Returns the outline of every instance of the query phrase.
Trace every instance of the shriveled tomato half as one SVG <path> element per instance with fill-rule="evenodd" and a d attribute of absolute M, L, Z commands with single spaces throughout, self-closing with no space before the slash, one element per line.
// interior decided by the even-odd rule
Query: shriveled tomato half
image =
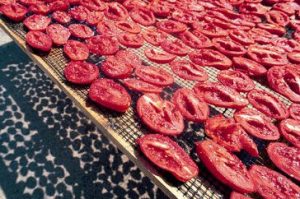
<path fill-rule="evenodd" d="M 239 12 L 245 14 L 253 14 L 258 16 L 262 16 L 268 11 L 268 7 L 265 6 L 261 4 L 253 3 L 244 3 L 239 6 Z"/>
<path fill-rule="evenodd" d="M 230 68 L 232 64 L 232 61 L 227 57 L 223 54 L 217 51 L 209 49 L 202 49 L 200 50 L 191 52 L 189 55 L 190 60 L 196 64 L 200 65 L 201 66 L 215 67 L 216 68 L 222 70 Z"/>
<path fill-rule="evenodd" d="M 289 119 L 289 118 L 282 121 L 281 121 L 280 125 L 280 129 L 281 133 L 285 139 L 291 143 L 293 145 L 299 148 L 300 148 L 300 121 L 295 119 Z"/>
<path fill-rule="evenodd" d="M 93 30 L 89 27 L 83 24 L 72 24 L 68 27 L 72 35 L 73 36 L 79 38 L 86 39 L 91 37 L 95 35 L 94 34 Z"/>
<path fill-rule="evenodd" d="M 78 6 L 74 7 L 69 10 L 69 14 L 73 17 L 72 18 L 78 21 L 85 21 L 87 19 L 89 12 L 89 11 L 86 7 L 79 5 L 81 6 Z"/>
<path fill-rule="evenodd" d="M 28 9 L 20 4 L 16 3 L 13 3 L 11 4 L 2 5 L 0 8 L 1 11 L 4 16 L 13 21 L 18 22 L 22 21 L 25 17 L 27 13 Z"/>
<path fill-rule="evenodd" d="M 119 42 L 123 45 L 127 47 L 136 48 L 137 48 L 141 47 L 144 43 L 143 37 L 139 34 L 126 33 L 122 33 L 118 35 L 118 38 L 117 36 Z"/>
<path fill-rule="evenodd" d="M 103 78 L 93 81 L 93 82 L 90 87 L 89 92 L 89 98 L 96 103 L 106 108 L 119 112 L 125 112 L 129 107 L 131 103 L 131 98 L 130 96 L 124 87 L 112 80 Z"/>
<path fill-rule="evenodd" d="M 265 75 L 267 73 L 267 69 L 262 65 L 250 59 L 249 59 L 242 57 L 233 57 L 233 65 L 235 69 L 244 73 L 250 76 L 257 77 Z"/>
<path fill-rule="evenodd" d="M 265 198 L 271 199 L 286 198 L 299 198 L 300 196 L 300 187 L 295 184 L 290 180 L 283 175 L 279 173 L 264 166 L 254 165 L 250 168 L 249 172 L 252 178 L 258 193 Z"/>
<path fill-rule="evenodd" d="M 165 40 L 165 41 L 161 43 L 161 48 L 167 52 L 172 54 L 180 56 L 184 56 L 188 54 L 189 50 L 187 46 L 181 41 L 178 39 L 174 39 L 176 40 Z"/>
<path fill-rule="evenodd" d="M 52 46 L 52 41 L 50 37 L 46 34 L 40 31 L 29 31 L 26 35 L 26 43 L 33 48 L 42 51 L 47 52 L 51 50 Z"/>
<path fill-rule="evenodd" d="M 289 99 L 294 102 L 300 102 L 300 84 L 299 80 L 300 76 L 300 70 L 297 69 L 293 67 L 287 66 L 275 66 L 268 70 L 267 76 L 268 82 L 270 87 L 279 93 L 285 96 Z"/>
<path fill-rule="evenodd" d="M 88 24 L 93 26 L 96 25 L 102 21 L 104 17 L 104 14 L 102 12 L 98 11 L 90 11 L 87 17 L 86 22 Z"/>
<path fill-rule="evenodd" d="M 267 152 L 269 156 L 269 157 L 276 166 L 288 175 L 295 179 L 300 180 L 300 158 L 299 153 L 300 155 L 300 150 L 299 148 L 287 146 L 285 143 L 275 142 L 274 143 L 270 143 L 267 148 Z"/>
<path fill-rule="evenodd" d="M 146 7 L 147 5 L 147 3 L 141 0 L 125 0 L 124 2 L 123 0 L 123 4 L 122 2 L 123 6 L 124 6 L 129 10 L 136 9 L 134 8 Z"/>
<path fill-rule="evenodd" d="M 274 39 L 272 43 L 276 46 L 277 46 L 283 49 L 287 52 L 291 52 L 295 49 L 300 49 L 300 45 L 296 40 L 284 38 L 282 37 Z"/>
<path fill-rule="evenodd" d="M 67 13 L 63 11 L 56 11 L 52 14 L 52 18 L 57 22 L 61 24 L 66 24 L 70 22 L 71 20 L 71 16 Z"/>
<path fill-rule="evenodd" d="M 199 83 L 194 86 L 194 90 L 198 97 L 202 99 L 208 103 L 217 106 L 227 108 L 235 108 L 239 109 L 248 105 L 248 100 L 242 96 L 235 90 L 231 88 L 215 82 L 214 83 L 210 82 L 205 82 L 207 83 Z"/>
<path fill-rule="evenodd" d="M 222 28 L 211 23 L 210 22 L 206 22 L 206 23 L 199 24 L 199 25 L 200 26 L 196 25 L 197 26 L 195 31 L 198 31 L 202 33 L 208 37 L 212 38 L 219 37 L 227 36 L 228 34 L 228 32 Z M 194 34 L 196 33 L 194 32 L 193 32 Z"/>
<path fill-rule="evenodd" d="M 185 182 L 197 176 L 199 172 L 198 166 L 196 164 L 182 148 L 175 142 L 171 139 L 169 137 L 157 134 L 149 134 L 138 138 L 137 142 L 141 150 L 146 157 L 153 163 L 162 169 L 168 171 L 173 175 L 180 181 Z"/>
<path fill-rule="evenodd" d="M 121 4 L 117 2 L 112 2 L 108 4 L 106 9 L 105 9 L 104 13 L 106 17 L 113 20 L 120 21 L 124 20 L 128 18 L 128 12 L 126 8 Z"/>
<path fill-rule="evenodd" d="M 187 45 L 193 48 L 199 49 L 203 48 L 207 48 L 212 46 L 212 41 L 211 43 L 210 39 L 200 32 L 195 31 L 197 32 L 195 33 L 194 31 L 194 34 L 188 30 L 184 32 L 179 34 L 179 38 Z"/>
<path fill-rule="evenodd" d="M 186 24 L 190 24 L 194 22 L 195 19 L 196 21 L 196 19 L 192 13 L 192 12 L 185 11 L 180 9 L 176 9 L 178 10 L 173 11 L 171 15 L 171 17 L 175 20 Z"/>
<path fill-rule="evenodd" d="M 137 55 L 133 52 L 129 50 L 119 50 L 115 55 L 116 58 L 121 62 L 131 67 L 132 68 L 136 68 L 142 65 L 142 61 L 139 57 L 138 55 Z"/>
<path fill-rule="evenodd" d="M 248 133 L 258 138 L 265 140 L 278 140 L 280 136 L 280 134 L 277 127 L 273 124 L 270 118 L 268 118 L 261 113 L 254 109 L 248 108 L 243 108 L 243 109 L 239 111 L 234 113 L 234 118 L 247 132 Z"/>
<path fill-rule="evenodd" d="M 2 5 L 6 5 L 15 3 L 17 1 L 15 0 L 0 0 L 0 7 Z"/>
<path fill-rule="evenodd" d="M 219 180 L 233 189 L 242 193 L 254 192 L 255 190 L 254 185 L 245 165 L 243 163 L 238 157 L 229 152 L 221 146 L 210 140 L 204 140 L 206 141 L 196 142 L 196 151 L 201 161 L 212 174 Z"/>
<path fill-rule="evenodd" d="M 133 72 L 133 68 L 129 65 L 119 60 L 114 56 L 108 56 L 105 61 L 102 63 L 101 70 L 106 76 L 110 78 L 121 79 L 128 78 L 131 74 Z"/>
<path fill-rule="evenodd" d="M 275 24 L 282 26 L 286 26 L 288 24 L 290 20 L 289 21 L 289 16 L 283 12 L 275 10 L 270 10 L 272 11 L 267 12 L 265 15 L 267 22 Z"/>
<path fill-rule="evenodd" d="M 83 85 L 92 83 L 95 80 L 99 77 L 99 71 L 98 66 L 95 65 L 84 61 L 70 61 L 72 62 L 68 63 L 64 70 L 64 74 L 67 80 L 72 83 L 77 84 Z"/>
<path fill-rule="evenodd" d="M 289 61 L 291 61 L 293 63 L 299 64 L 300 62 L 300 51 L 294 51 L 292 52 L 291 52 L 287 54 Z"/>
<path fill-rule="evenodd" d="M 220 82 L 226 86 L 228 86 L 240 92 L 246 92 L 250 91 L 255 88 L 255 85 L 252 79 L 251 79 L 245 74 L 239 71 L 233 70 L 222 70 L 224 71 L 219 71 L 217 78 L 219 81 Z"/>
<path fill-rule="evenodd" d="M 160 51 L 153 48 L 149 48 L 144 51 L 146 57 L 150 60 L 157 63 L 168 63 L 174 60 L 176 57 L 175 55 L 169 54 L 170 53 Z"/>
<path fill-rule="evenodd" d="M 168 86 L 174 83 L 174 80 L 171 74 L 164 70 L 164 69 L 152 67 L 142 66 L 137 68 L 136 68 L 135 72 L 136 76 L 143 80 L 143 81 L 159 86 Z"/>
<path fill-rule="evenodd" d="M 226 118 L 222 115 L 217 115 L 206 120 L 205 125 L 205 132 L 207 136 L 211 138 L 211 139 L 225 148 L 229 151 L 232 152 L 239 152 L 243 149 L 249 153 L 253 156 L 258 157 L 259 153 L 258 152 L 257 147 L 253 140 L 249 137 L 242 127 L 231 118 Z"/>
<path fill-rule="evenodd" d="M 128 89 L 145 93 L 161 93 L 163 89 L 162 87 L 157 86 L 153 84 L 151 84 L 142 80 L 132 78 L 128 78 L 128 79 L 123 80 L 123 83 Z"/>
<path fill-rule="evenodd" d="M 215 38 L 212 40 L 213 44 L 217 49 L 218 50 L 222 53 L 228 56 L 241 56 L 245 54 L 246 54 L 247 51 L 246 50 L 242 45 L 234 41 L 229 38 L 224 37 L 222 38 Z"/>
<path fill-rule="evenodd" d="M 184 123 L 183 118 L 181 114 L 177 109 L 175 105 L 169 101 L 162 99 L 159 95 L 155 94 L 145 94 L 139 98 L 137 102 L 137 112 L 143 123 L 155 132 L 162 134 L 169 135 L 178 135 L 182 133 L 184 129 Z M 152 119 L 155 118 L 155 120 Z"/>
<path fill-rule="evenodd" d="M 240 14 L 240 17 L 244 20 L 249 21 L 247 22 L 258 23 L 262 22 L 262 19 L 258 16 L 254 14 Z"/>
<path fill-rule="evenodd" d="M 236 192 L 232 191 L 234 192 L 231 192 L 230 197 L 230 199 L 251 199 L 251 198 L 240 193 Z"/>
<path fill-rule="evenodd" d="M 175 61 L 177 60 L 174 61 L 169 64 L 173 72 L 181 78 L 188 80 L 200 81 L 203 82 L 207 80 L 208 79 L 208 75 L 206 71 L 201 67 L 188 61 L 182 60 Z"/>
<path fill-rule="evenodd" d="M 257 27 L 265 30 L 273 34 L 275 34 L 279 36 L 283 36 L 286 32 L 285 28 L 281 27 L 280 25 L 267 23 L 260 23 L 256 25 L 258 26 Z"/>
<path fill-rule="evenodd" d="M 139 7 L 134 9 L 130 12 L 130 15 L 133 21 L 140 24 L 144 26 L 147 26 L 154 25 L 156 20 L 154 15 L 152 11 L 150 9 L 143 7 Z"/>
<path fill-rule="evenodd" d="M 85 60 L 87 59 L 89 55 L 89 51 L 88 47 L 84 43 L 74 40 L 68 40 L 66 44 L 64 46 L 64 53 L 72 60 L 80 61 L 81 60 Z"/>
<path fill-rule="evenodd" d="M 248 49 L 248 54 L 251 59 L 262 64 L 266 66 L 283 65 L 287 64 L 288 62 L 287 57 L 285 51 L 281 48 L 269 45 L 250 45 Z"/>
<path fill-rule="evenodd" d="M 105 10 L 106 6 L 106 5 L 103 1 L 99 0 L 80 0 L 80 4 L 86 7 L 91 10 L 100 11 L 101 11 Z"/>
<path fill-rule="evenodd" d="M 126 21 L 120 21 L 116 23 L 116 26 L 120 29 L 122 30 L 130 33 L 137 34 L 141 32 L 141 30 L 140 26 L 135 23 Z"/>
<path fill-rule="evenodd" d="M 102 35 L 109 35 L 113 36 L 117 35 L 117 31 L 118 33 L 116 26 L 114 24 L 107 21 L 103 21 L 99 23 L 98 22 L 97 28 L 97 32 Z"/>
<path fill-rule="evenodd" d="M 249 101 L 255 108 L 269 117 L 274 118 L 279 120 L 287 118 L 289 114 L 287 109 L 283 103 L 278 98 L 271 94 L 265 91 L 256 89 L 251 91 L 250 91 L 247 96 L 247 97 Z"/>
<path fill-rule="evenodd" d="M 170 20 L 167 20 L 156 22 L 156 27 L 165 32 L 170 33 L 180 33 L 185 31 L 186 29 L 187 31 L 187 26 L 184 24 L 183 23 L 172 20 L 168 19 Z"/>
<path fill-rule="evenodd" d="M 41 15 L 34 14 L 26 18 L 23 23 L 29 30 L 33 30 L 42 31 L 46 29 L 49 24 L 50 24 L 51 20 L 49 17 Z"/>
<path fill-rule="evenodd" d="M 263 29 L 259 28 L 252 28 L 248 33 L 254 40 L 256 42 L 259 44 L 264 45 L 269 44 L 273 44 L 274 39 L 276 39 L 279 37 L 276 35 L 272 34 L 269 32 Z"/>
<path fill-rule="evenodd" d="M 185 88 L 181 88 L 176 91 L 173 95 L 172 101 L 181 113 L 183 117 L 190 121 L 197 122 L 202 122 L 206 120 L 208 118 L 209 114 L 209 108 L 207 103 L 199 99 L 193 91 L 189 89 Z"/>
<path fill-rule="evenodd" d="M 59 24 L 50 24 L 46 29 L 47 34 L 50 36 L 54 44 L 59 45 L 61 45 L 66 44 L 71 34 L 68 28 L 66 28 L 63 26 Z"/>
<path fill-rule="evenodd" d="M 298 104 L 294 103 L 290 105 L 289 110 L 290 115 L 293 119 L 298 120 L 300 121 L 300 104 Z"/>
<path fill-rule="evenodd" d="M 168 36 L 166 33 L 155 28 L 149 28 L 147 29 L 143 32 L 142 33 L 143 38 L 149 43 L 155 46 L 159 46 L 162 42 L 166 40 Z"/>
<path fill-rule="evenodd" d="M 119 43 L 116 37 L 115 37 L 108 35 L 99 35 L 89 38 L 86 43 L 88 47 L 91 52 L 100 55 L 111 55 L 116 53 L 119 49 Z"/>
<path fill-rule="evenodd" d="M 22 4 L 28 6 L 36 4 L 38 1 L 36 0 L 17 0 Z"/>
<path fill-rule="evenodd" d="M 251 36 L 245 31 L 237 29 L 234 29 L 229 31 L 229 37 L 236 42 L 240 43 L 241 45 L 245 45 L 247 46 L 253 44 L 255 42 Z"/>
<path fill-rule="evenodd" d="M 49 2 L 49 5 L 50 9 L 52 12 L 57 11 L 65 11 L 69 8 L 69 4 L 70 5 L 68 1 L 58 0 L 54 1 Z"/>
<path fill-rule="evenodd" d="M 43 2 L 38 2 L 40 3 L 37 3 L 33 5 L 32 4 L 29 8 L 29 11 L 35 14 L 47 15 L 50 11 L 50 9 L 49 5 Z"/>
<path fill-rule="evenodd" d="M 296 8 L 299 6 L 293 2 L 279 2 L 277 3 L 274 5 L 273 5 L 272 9 L 281 11 L 287 14 L 288 15 L 293 15 L 295 12 L 295 8 Z"/>
<path fill-rule="evenodd" d="M 170 15 L 171 9 L 168 3 L 164 1 L 152 1 L 149 6 L 150 6 L 150 8 L 153 12 L 156 17 L 161 18 L 165 18 Z"/>

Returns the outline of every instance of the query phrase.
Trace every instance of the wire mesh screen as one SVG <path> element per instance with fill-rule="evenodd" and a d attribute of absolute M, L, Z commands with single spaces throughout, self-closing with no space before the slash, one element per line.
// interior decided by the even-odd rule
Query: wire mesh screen
<path fill-rule="evenodd" d="M 215 179 L 201 163 L 194 150 L 194 142 L 206 139 L 202 123 L 185 122 L 186 130 L 180 135 L 174 138 L 180 146 L 184 148 L 197 163 L 200 168 L 200 173 L 198 177 L 186 183 L 179 183 L 174 180 L 172 176 L 158 169 L 158 170 L 167 182 L 178 189 L 187 198 L 221 198 L 228 197 L 231 190 Z M 136 148 L 135 140 L 142 135 L 147 133 L 147 129 L 140 121 L 135 111 L 136 102 L 140 94 L 136 92 L 129 91 L 132 97 L 132 105 L 126 113 L 122 114 L 117 113 L 98 107 L 97 108 L 100 114 L 109 120 L 109 124 L 126 142 L 130 143 L 132 147 Z M 87 99 L 88 90 L 88 86 L 78 86 L 67 83 L 64 77 L 63 70 L 68 61 L 63 54 L 62 48 L 54 47 L 48 55 L 41 55 L 42 59 L 47 63 L 58 76 L 63 84 L 67 85 L 84 100 L 87 100 L 87 104 L 97 107 Z M 181 87 L 192 88 L 195 83 L 196 82 L 184 80 L 174 74 L 171 70 L 168 64 L 157 64 L 148 60 L 144 54 L 144 50 L 148 48 L 158 48 L 146 43 L 141 48 L 135 49 L 130 49 L 142 59 L 145 65 L 149 65 L 155 67 L 164 68 L 172 74 L 175 79 L 175 84 L 165 89 L 162 94 L 162 98 L 169 99 L 174 91 Z M 260 152 L 260 158 L 254 158 L 242 151 L 241 153 L 237 154 L 242 161 L 248 166 L 254 164 L 272 165 L 263 150 L 267 144 L 266 142 L 253 138 L 257 145 Z M 21 38 L 25 39 L 26 32 L 22 24 L 14 24 L 4 20 L 11 30 Z M 232 117 L 234 110 L 210 106 L 210 116 L 218 114 L 222 114 L 227 117 Z M 287 105 L 291 104 L 289 100 L 269 89 L 264 82 L 260 82 L 256 81 L 255 83 L 257 88 L 269 91 L 274 94 Z M 217 81 L 216 78 L 218 71 L 216 68 L 204 67 L 209 76 L 209 81 Z M 105 58 L 90 54 L 89 61 L 101 67 L 101 63 Z M 186 57 L 181 57 L 178 59 L 189 59 Z"/>

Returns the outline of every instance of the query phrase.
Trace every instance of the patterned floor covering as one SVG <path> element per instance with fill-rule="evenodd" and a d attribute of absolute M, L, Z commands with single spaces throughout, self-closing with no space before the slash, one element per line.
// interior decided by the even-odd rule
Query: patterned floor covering
<path fill-rule="evenodd" d="M 29 59 L 14 43 L 9 43 L 0 47 L 0 189 L 4 194 L 3 198 L 21 199 L 32 198 L 36 199 L 43 198 L 85 198 L 89 199 L 100 198 L 157 198 L 162 199 L 166 197 L 134 164 L 103 136 L 99 130 L 75 106 L 69 98 L 33 63 Z"/>

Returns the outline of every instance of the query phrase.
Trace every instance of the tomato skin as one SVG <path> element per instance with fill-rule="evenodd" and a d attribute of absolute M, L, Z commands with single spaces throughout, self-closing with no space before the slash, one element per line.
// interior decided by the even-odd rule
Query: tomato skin
<path fill-rule="evenodd" d="M 251 199 L 251 198 L 237 192 L 233 192 L 235 191 L 231 192 L 230 197 L 230 199 Z"/>
<path fill-rule="evenodd" d="M 231 88 L 215 82 L 214 83 L 210 82 L 205 82 L 207 83 L 197 83 L 194 87 L 193 89 L 199 98 L 204 100 L 206 102 L 213 105 L 226 108 L 234 108 L 239 109 L 244 107 L 248 105 L 248 100 L 242 96 L 235 90 Z"/>
<path fill-rule="evenodd" d="M 271 199 L 286 198 L 299 198 L 300 196 L 300 187 L 295 184 L 287 178 L 281 174 L 264 166 L 254 165 L 249 170 L 251 176 L 253 180 L 258 193 L 265 198 Z"/>
<path fill-rule="evenodd" d="M 262 65 L 250 59 L 249 59 L 242 57 L 233 57 L 233 66 L 234 66 L 236 70 L 240 71 L 250 76 L 258 77 L 263 76 L 267 73 L 267 69 Z"/>
<path fill-rule="evenodd" d="M 99 55 L 112 55 L 116 53 L 119 49 L 119 43 L 117 39 L 117 38 L 114 37 L 109 35 L 98 35 L 96 36 L 90 37 L 86 42 L 88 47 L 91 52 L 96 54 Z"/>
<path fill-rule="evenodd" d="M 89 92 L 89 98 L 96 103 L 106 108 L 119 112 L 126 112 L 126 111 L 129 107 L 131 103 L 131 98 L 130 96 L 124 87 L 117 83 L 112 80 L 103 78 L 101 79 L 94 80 L 90 87 Z"/>
<path fill-rule="evenodd" d="M 102 63 L 101 70 L 104 74 L 110 78 L 117 79 L 121 79 L 128 78 L 131 74 L 133 72 L 133 68 L 126 64 L 120 61 L 113 56 L 110 56 L 106 58 L 106 60 Z"/>
<path fill-rule="evenodd" d="M 183 117 L 190 121 L 197 122 L 201 122 L 205 121 L 208 117 L 210 112 L 207 103 L 199 99 L 193 91 L 185 88 L 180 88 L 182 89 L 179 89 L 173 94 L 172 101 L 181 113 Z"/>
<path fill-rule="evenodd" d="M 252 79 L 251 79 L 245 74 L 241 72 L 232 70 L 222 70 L 224 71 L 219 71 L 217 78 L 223 85 L 228 86 L 240 92 L 248 92 L 254 89 L 255 87 L 255 85 Z"/>
<path fill-rule="evenodd" d="M 112 2 L 108 4 L 106 9 L 105 9 L 104 13 L 106 17 L 113 20 L 120 21 L 127 19 L 129 15 L 127 9 L 121 4 L 117 2 Z"/>
<path fill-rule="evenodd" d="M 212 40 L 213 44 L 217 50 L 218 50 L 222 53 L 228 56 L 241 56 L 247 53 L 246 49 L 243 46 L 236 42 L 235 42 L 229 38 L 222 37 L 224 38 L 215 38 Z"/>
<path fill-rule="evenodd" d="M 156 22 L 156 27 L 161 30 L 167 33 L 175 33 L 173 34 L 184 32 L 186 29 L 187 31 L 187 26 L 184 24 L 183 23 L 172 20 L 169 19 L 169 20 L 162 21 Z"/>
<path fill-rule="evenodd" d="M 218 51 L 213 50 L 209 49 L 202 49 L 200 50 L 191 52 L 190 54 L 189 52 L 189 57 L 192 62 L 198 65 L 203 66 L 214 67 L 218 69 L 223 70 L 230 68 L 232 64 L 232 61 L 227 57 L 223 54 Z"/>
<path fill-rule="evenodd" d="M 143 32 L 142 31 L 142 35 L 144 39 L 145 40 L 149 43 L 155 46 L 158 46 L 167 39 L 168 35 L 166 33 L 155 28 L 153 28 L 149 29 L 151 28 L 148 29 Z"/>
<path fill-rule="evenodd" d="M 288 24 L 290 20 L 289 21 L 289 16 L 283 12 L 274 10 L 270 10 L 272 11 L 268 11 L 265 16 L 267 21 L 267 22 L 280 25 L 280 26 L 284 26 L 288 25 Z"/>
<path fill-rule="evenodd" d="M 249 193 L 255 191 L 254 185 L 245 165 L 241 161 L 239 158 L 229 152 L 224 148 L 214 142 L 210 140 L 204 140 L 206 141 L 196 142 L 196 151 L 201 161 L 206 167 L 210 172 L 212 174 L 219 180 L 233 189 L 242 193 Z"/>
<path fill-rule="evenodd" d="M 52 14 L 52 18 L 56 21 L 61 24 L 66 24 L 70 22 L 71 20 L 71 16 L 67 13 L 63 11 L 56 11 Z"/>
<path fill-rule="evenodd" d="M 295 119 L 289 119 L 289 118 L 282 121 L 281 121 L 280 125 L 280 129 L 281 133 L 286 140 L 287 140 L 296 147 L 300 148 L 300 121 Z"/>
<path fill-rule="evenodd" d="M 179 34 L 179 37 L 184 43 L 192 48 L 198 49 L 211 47 L 212 45 L 212 44 L 209 38 L 204 35 L 203 34 L 199 32 L 195 34 L 194 34 L 187 30 L 187 31 L 184 32 Z"/>
<path fill-rule="evenodd" d="M 0 9 L 3 15 L 9 19 L 15 22 L 19 22 L 23 20 L 28 11 L 27 8 L 18 3 L 15 3 L 11 4 L 2 5 L 0 8 Z"/>
<path fill-rule="evenodd" d="M 277 127 L 272 123 L 271 119 L 266 117 L 266 116 L 254 109 L 246 108 L 244 108 L 234 113 L 234 118 L 247 132 L 248 133 L 258 138 L 265 140 L 278 140 L 280 136 L 280 134 Z"/>
<path fill-rule="evenodd" d="M 159 167 L 167 171 L 172 173 L 179 181 L 184 182 L 188 181 L 198 175 L 199 171 L 198 167 L 196 164 L 182 148 L 175 142 L 171 139 L 169 137 L 157 134 L 148 134 L 138 138 L 137 142 L 141 150 L 146 157 L 153 163 Z M 153 153 L 157 147 L 157 151 L 154 155 Z"/>
<path fill-rule="evenodd" d="M 171 74 L 164 70 L 165 69 L 159 68 L 149 67 L 145 66 L 141 66 L 141 67 L 136 68 L 135 75 L 144 81 L 158 86 L 168 86 L 173 84 L 174 82 L 174 80 Z"/>
<path fill-rule="evenodd" d="M 64 70 L 64 74 L 67 80 L 72 83 L 81 85 L 85 85 L 90 84 L 99 77 L 99 71 L 98 66 L 95 65 L 87 62 L 81 61 L 70 61 L 72 62 L 68 63 Z"/>
<path fill-rule="evenodd" d="M 119 42 L 123 45 L 127 47 L 134 48 L 138 48 L 142 46 L 143 46 L 144 42 L 143 37 L 139 34 L 126 33 L 122 33 L 118 35 L 118 38 L 117 36 Z"/>
<path fill-rule="evenodd" d="M 162 92 L 163 88 L 149 83 L 142 80 L 131 78 L 127 78 L 129 79 L 124 79 L 123 82 L 124 85 L 131 90 L 138 91 L 144 93 L 156 93 L 158 94 Z"/>
<path fill-rule="evenodd" d="M 289 112 L 291 117 L 292 118 L 296 120 L 299 120 L 300 122 L 300 104 L 292 103 L 294 104 L 291 104 L 289 108 Z"/>
<path fill-rule="evenodd" d="M 187 46 L 180 40 L 178 39 L 176 39 L 171 41 L 169 40 L 165 40 L 165 41 L 161 43 L 161 48 L 165 51 L 172 54 L 180 56 L 184 56 L 188 54 L 189 50 Z"/>
<path fill-rule="evenodd" d="M 51 50 L 52 46 L 52 41 L 50 37 L 46 34 L 40 31 L 29 31 L 26 35 L 26 43 L 33 48 L 44 52 L 49 52 Z"/>
<path fill-rule="evenodd" d="M 176 56 L 168 53 L 166 52 L 162 52 L 157 50 L 153 48 L 149 48 L 144 51 L 146 57 L 150 60 L 154 62 L 163 64 L 164 63 L 168 63 L 172 61 L 176 58 Z"/>
<path fill-rule="evenodd" d="M 83 43 L 75 40 L 68 40 L 66 44 L 64 46 L 64 53 L 72 60 L 79 61 L 86 60 L 88 58 L 89 54 L 89 50 L 87 46 Z"/>
<path fill-rule="evenodd" d="M 146 8 L 141 7 L 133 9 L 130 13 L 130 15 L 133 21 L 140 24 L 144 26 L 150 26 L 155 24 L 156 20 L 156 19 L 152 11 Z"/>
<path fill-rule="evenodd" d="M 175 136 L 181 134 L 184 129 L 184 124 L 183 117 L 180 112 L 176 109 L 175 105 L 169 101 L 162 99 L 159 95 L 155 94 L 145 94 L 139 98 L 137 102 L 137 112 L 144 124 L 155 132 L 166 135 L 171 135 Z M 155 118 L 155 120 L 152 119 Z"/>
<path fill-rule="evenodd" d="M 26 18 L 23 23 L 29 30 L 44 31 L 47 27 L 50 24 L 51 20 L 49 17 L 41 15 L 34 14 Z"/>

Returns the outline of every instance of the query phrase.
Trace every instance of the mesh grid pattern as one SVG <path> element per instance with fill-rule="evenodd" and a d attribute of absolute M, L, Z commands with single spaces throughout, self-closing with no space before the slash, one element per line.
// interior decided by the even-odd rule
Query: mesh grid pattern
<path fill-rule="evenodd" d="M 203 124 L 198 124 L 186 122 L 186 131 L 174 139 L 178 142 L 180 146 L 184 148 L 197 163 L 200 169 L 200 175 L 196 178 L 186 183 L 182 184 L 174 183 L 174 178 L 160 170 L 166 181 L 174 186 L 188 198 L 223 198 L 229 195 L 230 190 L 213 177 L 200 162 L 194 150 L 194 142 L 202 140 L 206 138 L 203 128 Z M 123 114 L 115 113 L 99 107 L 96 107 L 100 114 L 107 118 L 112 129 L 114 129 L 124 140 L 132 145 L 132 147 L 136 148 L 135 140 L 140 136 L 147 132 L 147 130 L 140 121 L 135 112 L 136 102 L 140 94 L 129 91 L 132 97 L 132 105 L 127 112 Z M 86 100 L 89 105 L 93 106 L 93 103 L 87 99 L 88 87 L 85 87 L 68 84 L 65 80 L 63 74 L 63 70 L 68 60 L 63 56 L 63 52 L 61 48 L 53 48 L 48 55 L 43 55 L 42 58 L 52 69 L 59 77 L 60 82 L 67 85 L 84 100 Z M 148 60 L 144 54 L 144 50 L 148 48 L 154 48 L 151 44 L 145 43 L 140 49 L 130 49 L 142 59 L 145 65 L 150 65 L 154 67 L 164 68 L 172 74 L 173 74 L 176 83 L 171 87 L 166 88 L 162 94 L 164 98 L 170 98 L 172 93 L 179 88 L 183 87 L 191 89 L 196 82 L 184 80 L 174 74 L 168 66 L 167 64 L 156 64 Z M 245 152 L 238 153 L 239 158 L 248 166 L 252 165 L 253 163 L 265 165 L 271 164 L 263 150 L 267 143 L 264 141 L 253 138 L 261 152 L 259 158 L 253 158 Z M 26 32 L 22 24 L 13 24 L 4 20 L 9 28 L 22 39 L 25 39 Z M 255 82 L 257 88 L 269 91 L 276 96 L 287 105 L 291 103 L 288 99 L 269 89 L 264 82 Z M 227 117 L 232 117 L 234 110 L 210 106 L 211 111 L 211 115 L 222 114 Z M 204 67 L 208 74 L 210 81 L 216 81 L 217 69 L 208 67 Z M 95 55 L 91 55 L 88 61 L 100 65 L 104 58 Z M 186 57 L 181 57 L 178 59 L 189 59 Z"/>

